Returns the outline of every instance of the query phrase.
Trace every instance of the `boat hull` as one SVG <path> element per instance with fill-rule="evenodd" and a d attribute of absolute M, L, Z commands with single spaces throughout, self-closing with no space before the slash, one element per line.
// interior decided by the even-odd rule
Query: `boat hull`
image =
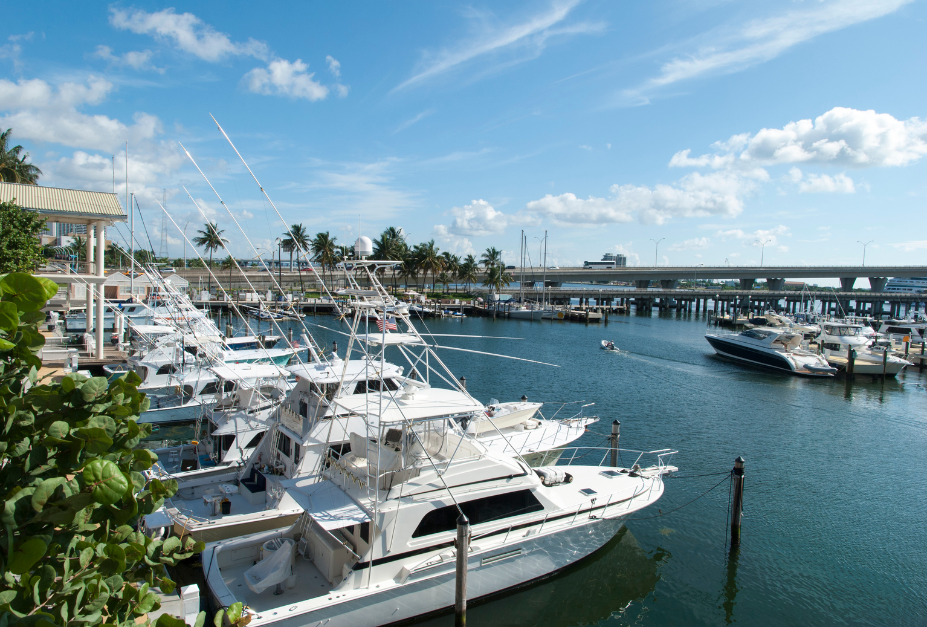
<path fill-rule="evenodd" d="M 770 352 L 749 349 L 743 346 L 730 342 L 718 337 L 707 336 L 707 340 L 714 350 L 721 356 L 760 366 L 793 373 L 794 371 L 792 365 L 784 356 Z"/>
<path fill-rule="evenodd" d="M 508 543 L 502 547 L 472 553 L 468 560 L 468 601 L 497 594 L 549 576 L 589 556 L 602 547 L 620 531 L 624 523 L 624 516 L 606 519 L 592 517 L 584 524 L 576 524 L 570 529 L 530 535 L 517 543 Z M 413 574 L 404 584 L 392 585 L 392 581 L 359 595 L 347 594 L 344 601 L 294 616 L 281 618 L 273 612 L 252 615 L 251 625 L 271 625 L 282 627 L 306 627 L 323 624 L 327 627 L 360 627 L 392 624 L 450 609 L 454 606 L 456 581 L 454 560 L 420 573 L 418 581 Z M 212 597 L 217 606 L 224 606 L 229 599 Z"/>

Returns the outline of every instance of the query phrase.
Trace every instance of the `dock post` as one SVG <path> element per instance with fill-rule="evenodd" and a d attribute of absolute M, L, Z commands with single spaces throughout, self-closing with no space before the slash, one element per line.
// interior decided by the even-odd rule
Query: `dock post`
<path fill-rule="evenodd" d="M 744 457 L 740 456 L 735 461 L 735 465 L 732 473 L 734 485 L 733 486 L 733 494 L 731 520 L 731 541 L 730 548 L 733 550 L 739 547 L 741 538 L 741 527 L 743 507 L 744 470 L 745 462 Z"/>
<path fill-rule="evenodd" d="M 227 338 L 229 338 L 233 337 L 233 329 L 231 323 L 226 323 L 225 330 L 225 334 Z"/>
<path fill-rule="evenodd" d="M 292 346 L 293 340 L 293 328 L 289 326 L 288 333 L 288 341 L 291 346 Z"/>
<path fill-rule="evenodd" d="M 465 376 L 461 376 L 459 380 L 461 385 L 462 390 L 466 391 L 467 387 L 467 381 Z"/>
<path fill-rule="evenodd" d="M 618 446 L 620 434 L 620 421 L 614 420 L 612 424 L 610 437 L 611 459 L 611 467 L 617 467 L 618 463 Z"/>
<path fill-rule="evenodd" d="M 468 518 L 462 512 L 457 520 L 457 541 L 455 601 L 455 627 L 466 627 L 467 570 L 470 531 Z"/>
<path fill-rule="evenodd" d="M 848 349 L 846 377 L 847 381 L 851 381 L 855 379 L 855 362 L 856 350 L 855 352 L 851 345 Z"/>
<path fill-rule="evenodd" d="M 886 377 L 887 367 L 888 347 L 885 347 L 883 354 L 883 360 L 882 379 L 883 384 Z"/>

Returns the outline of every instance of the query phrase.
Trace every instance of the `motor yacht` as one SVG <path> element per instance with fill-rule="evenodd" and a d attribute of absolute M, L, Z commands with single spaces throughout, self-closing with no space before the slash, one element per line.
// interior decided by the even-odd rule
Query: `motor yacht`
<path fill-rule="evenodd" d="M 738 334 L 706 334 L 706 339 L 719 355 L 760 366 L 786 371 L 798 375 L 812 377 L 834 377 L 836 370 L 824 358 L 816 353 L 801 348 L 802 334 L 771 327 L 757 327 Z"/>
<path fill-rule="evenodd" d="M 831 362 L 845 363 L 851 350 L 855 351 L 854 364 L 854 373 L 860 374 L 879 375 L 895 376 L 912 363 L 891 354 L 887 346 L 874 346 L 872 337 L 866 334 L 864 325 L 834 321 L 823 323 L 821 332 L 816 339 L 825 357 Z"/>
<path fill-rule="evenodd" d="M 344 455 L 333 451 L 319 477 L 282 480 L 283 500 L 291 501 L 299 514 L 291 527 L 208 543 L 201 560 L 209 595 L 217 607 L 243 603 L 250 625 L 320 625 L 360 627 L 403 621 L 454 605 L 456 521 L 462 512 L 469 519 L 472 534 L 467 551 L 468 599 L 477 599 L 545 577 L 595 552 L 619 532 L 628 516 L 657 502 L 664 490 L 663 476 L 676 469 L 666 463 L 674 451 L 654 451 L 652 465 L 641 468 L 642 454 L 630 469 L 568 464 L 533 469 L 518 459 L 496 457 L 464 433 L 450 416 L 423 416 L 413 410 L 397 421 L 381 420 L 376 430 L 350 434 L 352 450 Z"/>
<path fill-rule="evenodd" d="M 773 311 L 768 311 L 763 314 L 766 324 L 760 326 L 777 327 L 783 327 L 810 337 L 820 333 L 820 326 L 809 322 L 798 322 L 791 318 Z"/>

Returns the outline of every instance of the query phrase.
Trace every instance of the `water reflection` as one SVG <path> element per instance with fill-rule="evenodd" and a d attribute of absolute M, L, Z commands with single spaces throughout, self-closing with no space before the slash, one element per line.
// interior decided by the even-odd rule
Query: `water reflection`
<path fill-rule="evenodd" d="M 721 606 L 724 610 L 726 624 L 731 624 L 734 620 L 733 615 L 736 597 L 739 588 L 736 581 L 739 558 L 739 549 L 733 547 L 728 555 L 726 571 L 726 578 L 723 590 L 723 600 Z"/>
<path fill-rule="evenodd" d="M 671 557 L 668 552 L 658 548 L 651 555 L 644 551 L 628 528 L 623 528 L 613 539 L 591 557 L 565 570 L 551 578 L 486 602 L 471 602 L 468 606 L 468 622 L 474 625 L 508 626 L 541 625 L 552 627 L 582 625 L 624 615 L 630 610 L 635 601 L 642 601 L 653 592 L 659 579 L 658 568 Z M 450 614 L 414 623 L 421 626 L 442 627 L 454 624 L 454 615 Z"/>

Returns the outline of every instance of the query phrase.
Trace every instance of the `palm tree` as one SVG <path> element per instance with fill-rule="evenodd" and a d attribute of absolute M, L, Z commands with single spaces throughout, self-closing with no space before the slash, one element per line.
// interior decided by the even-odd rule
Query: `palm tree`
<path fill-rule="evenodd" d="M 444 260 L 439 253 L 439 249 L 435 245 L 434 239 L 417 246 L 417 256 L 419 264 L 427 277 L 427 272 L 431 272 L 433 280 L 432 286 L 433 292 L 435 288 L 436 275 L 443 269 Z"/>
<path fill-rule="evenodd" d="M 314 237 L 310 243 L 311 250 L 313 255 L 313 260 L 318 262 L 322 266 L 323 274 L 326 268 L 333 270 L 339 259 L 338 245 L 336 243 L 337 238 L 330 236 L 329 232 L 320 232 Z"/>
<path fill-rule="evenodd" d="M 417 276 L 419 268 L 417 260 L 410 250 L 409 250 L 399 266 L 399 275 L 406 280 L 406 285 L 409 286 L 409 279 L 414 280 Z"/>
<path fill-rule="evenodd" d="M 494 247 L 490 247 L 481 255 L 480 263 L 486 268 L 494 267 L 498 265 L 502 265 L 501 251 Z"/>
<path fill-rule="evenodd" d="M 229 269 L 229 281 L 228 285 L 231 286 L 232 280 L 232 271 L 236 264 L 234 258 L 230 255 L 223 259 L 220 263 L 221 269 Z"/>
<path fill-rule="evenodd" d="M 301 259 L 301 255 L 309 251 L 311 246 L 309 235 L 305 227 L 301 223 L 291 225 L 288 237 L 283 241 L 284 245 L 290 252 L 291 271 L 293 267 L 293 249 L 297 252 L 298 259 Z M 301 262 L 296 270 L 300 271 L 299 277 L 301 289 L 301 295 L 305 295 L 303 284 Z"/>
<path fill-rule="evenodd" d="M 111 267 L 116 266 L 121 270 L 123 266 L 123 258 L 129 255 L 117 243 L 112 242 L 105 252 L 104 255 L 105 262 Z"/>
<path fill-rule="evenodd" d="M 504 269 L 501 265 L 491 265 L 488 271 L 487 275 L 482 284 L 484 286 L 490 287 L 497 296 L 502 288 L 508 285 L 512 282 L 513 278 L 510 274 L 506 273 Z"/>
<path fill-rule="evenodd" d="M 223 248 L 225 243 L 229 241 L 221 236 L 225 230 L 219 230 L 217 223 L 207 222 L 203 230 L 197 230 L 198 236 L 192 240 L 195 245 L 204 248 L 209 254 L 209 266 L 212 267 L 213 252 Z M 211 292 L 211 275 L 207 289 Z"/>
<path fill-rule="evenodd" d="M 403 261 L 408 252 L 408 247 L 400 230 L 395 227 L 389 227 L 381 233 L 379 238 L 374 239 L 373 243 L 374 251 L 373 259 L 383 260 Z M 401 267 L 397 265 L 393 267 L 393 286 L 395 291 L 396 285 L 396 277 Z"/>
<path fill-rule="evenodd" d="M 459 268 L 457 277 L 459 281 L 464 281 L 467 285 L 467 292 L 470 293 L 470 286 L 478 280 L 477 271 L 478 265 L 473 255 L 468 255 Z"/>
<path fill-rule="evenodd" d="M 8 129 L 0 135 L 0 181 L 35 185 L 42 172 L 38 167 L 26 162 L 30 154 L 22 152 L 24 148 L 20 145 L 8 147 L 12 129 Z"/>
<path fill-rule="evenodd" d="M 76 261 L 84 261 L 86 254 L 86 240 L 79 236 L 73 236 L 70 244 L 65 248 L 68 250 L 69 254 L 74 256 Z"/>
<path fill-rule="evenodd" d="M 444 285 L 444 294 L 448 293 L 448 288 L 449 284 L 452 280 L 451 276 L 449 275 L 447 271 L 443 271 L 438 277 L 438 283 Z"/>
<path fill-rule="evenodd" d="M 461 261 L 459 256 L 446 251 L 447 252 L 442 253 L 443 263 L 443 270 L 448 274 L 450 279 L 452 280 L 456 279 L 460 269 Z"/>

